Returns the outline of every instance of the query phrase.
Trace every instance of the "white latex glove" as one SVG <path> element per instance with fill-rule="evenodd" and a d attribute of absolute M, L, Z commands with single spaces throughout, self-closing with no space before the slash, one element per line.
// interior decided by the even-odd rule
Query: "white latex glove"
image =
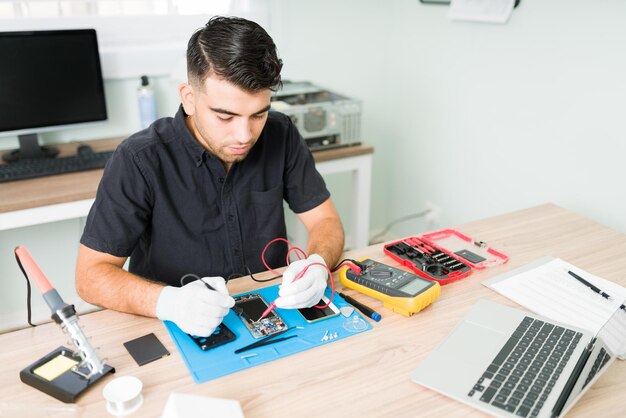
<path fill-rule="evenodd" d="M 168 320 L 174 322 L 183 332 L 194 335 L 204 337 L 211 335 L 235 303 L 234 299 L 229 295 L 223 277 L 206 277 L 200 279 L 212 286 L 215 290 L 210 290 L 198 279 L 179 288 L 170 286 L 164 287 L 160 294 L 157 302 L 156 311 L 157 318 L 161 320 Z"/>
<path fill-rule="evenodd" d="M 326 264 L 322 257 L 317 254 L 312 254 L 306 259 L 292 262 L 283 274 L 283 280 L 279 292 L 279 297 L 275 301 L 276 307 L 291 309 L 311 307 L 317 305 L 323 295 L 327 285 L 328 271 L 323 266 L 315 265 L 308 268 L 303 277 L 295 281 L 294 278 L 308 265 L 315 263 Z"/>

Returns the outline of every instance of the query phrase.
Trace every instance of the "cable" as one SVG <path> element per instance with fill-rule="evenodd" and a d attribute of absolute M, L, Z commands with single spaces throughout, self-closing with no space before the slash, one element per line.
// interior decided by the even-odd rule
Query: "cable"
<path fill-rule="evenodd" d="M 268 271 L 270 271 L 276 275 L 279 274 L 269 266 L 265 260 L 265 254 L 270 245 L 276 242 L 283 242 L 287 244 L 288 248 L 286 258 L 286 264 L 289 265 L 290 263 L 289 255 L 292 251 L 297 253 L 299 261 L 300 260 L 307 257 L 305 252 L 299 248 L 292 245 L 287 239 L 280 237 L 273 239 L 266 244 L 261 254 L 261 261 Z"/>
<path fill-rule="evenodd" d="M 283 242 L 287 244 L 288 248 L 286 259 L 287 265 L 290 265 L 289 253 L 293 252 L 297 255 L 299 260 L 307 258 L 307 254 L 300 248 L 292 245 L 287 239 L 280 237 L 273 239 L 267 243 L 262 252 L 261 257 L 262 262 L 267 269 L 277 275 L 279 274 L 272 269 L 271 269 L 265 260 L 265 254 L 270 245 L 276 242 Z M 324 264 L 315 262 L 305 266 L 294 278 L 293 283 L 303 277 L 307 270 L 311 267 L 317 265 L 321 266 L 327 270 L 330 279 L 331 289 L 331 296 L 326 304 L 320 306 L 316 305 L 313 307 L 321 309 L 328 307 L 334 298 L 335 290 L 334 280 L 332 275 L 332 271 Z M 267 313 L 274 308 L 268 308 Z M 275 304 L 272 302 L 271 306 L 275 307 Z M 267 280 L 273 280 L 274 278 Z"/>
<path fill-rule="evenodd" d="M 31 288 L 29 279 L 27 274 L 23 267 L 21 262 L 17 254 L 17 252 L 15 252 L 15 258 L 16 256 L 17 263 L 24 276 L 26 280 L 27 286 L 27 321 L 30 326 L 35 327 L 38 325 L 32 323 L 31 318 L 32 314 L 31 309 L 31 302 L 30 304 L 31 296 Z"/>
<path fill-rule="evenodd" d="M 315 308 L 323 309 L 329 306 L 334 298 L 335 290 L 334 282 L 331 270 L 324 264 L 315 262 L 305 266 L 294 278 L 293 283 L 303 277 L 307 270 L 311 267 L 317 265 L 322 266 L 328 273 L 330 279 L 331 289 L 331 295 L 328 302 L 323 305 L 314 305 Z"/>
<path fill-rule="evenodd" d="M 379 238 L 383 236 L 395 225 L 402 222 L 415 218 L 419 218 L 424 216 L 431 212 L 431 208 L 420 212 L 408 215 L 395 220 L 388 224 L 383 231 L 373 236 L 369 241 L 369 246 L 383 241 L 378 241 Z"/>
<path fill-rule="evenodd" d="M 248 273 L 248 274 L 253 281 L 261 283 L 269 282 L 277 279 L 283 276 L 282 275 L 282 274 L 266 279 L 258 279 L 255 277 L 253 275 L 249 268 L 246 266 L 245 266 Z"/>
<path fill-rule="evenodd" d="M 292 252 L 295 253 L 299 260 L 306 259 L 307 255 L 303 250 L 298 247 L 294 246 L 285 238 L 279 237 L 268 242 L 265 246 L 261 254 L 261 261 L 268 270 L 275 274 L 275 276 L 267 279 L 259 279 L 255 278 L 249 268 L 245 266 L 246 270 L 253 281 L 262 283 L 274 280 L 283 276 L 270 268 L 265 259 L 265 254 L 270 245 L 276 242 L 283 242 L 287 244 L 288 248 L 286 256 L 286 262 L 288 266 L 291 263 L 289 257 Z M 327 270 L 330 279 L 331 289 L 331 296 L 326 304 L 319 306 L 313 306 L 320 309 L 328 307 L 334 298 L 335 291 L 335 287 L 332 273 L 345 264 L 350 266 L 354 270 L 360 273 L 361 268 L 355 260 L 349 259 L 344 259 L 332 270 L 328 268 L 325 264 L 315 262 L 307 265 L 293 278 L 294 282 L 300 279 L 310 267 L 317 265 L 321 266 Z M 202 280 L 195 274 L 189 273 L 184 275 L 180 279 L 180 283 L 183 287 L 187 278 L 191 277 L 195 280 Z M 226 284 L 233 275 L 232 275 L 226 280 Z"/>
<path fill-rule="evenodd" d="M 358 275 L 360 275 L 362 270 L 366 267 L 361 263 L 353 259 L 342 259 L 332 270 L 332 272 L 335 272 L 345 265 L 346 266 L 347 266 L 352 270 Z"/>
<path fill-rule="evenodd" d="M 187 273 L 180 278 L 180 285 L 183 286 L 185 285 L 185 279 L 187 279 L 189 277 L 193 277 L 194 279 L 194 281 L 201 280 L 199 276 L 195 274 L 191 273 Z"/>

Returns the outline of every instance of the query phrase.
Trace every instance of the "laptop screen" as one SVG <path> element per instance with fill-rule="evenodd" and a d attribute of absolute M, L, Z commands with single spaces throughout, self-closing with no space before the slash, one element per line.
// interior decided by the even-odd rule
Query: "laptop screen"
<path fill-rule="evenodd" d="M 612 354 L 621 358 L 626 354 L 626 302 L 621 304 L 621 305 L 600 330 L 597 335 L 597 338 L 601 339 L 605 343 Z"/>
<path fill-rule="evenodd" d="M 623 302 L 620 307 L 616 310 L 599 331 L 594 339 L 595 343 L 565 404 L 562 415 L 576 402 L 580 395 L 587 386 L 604 368 L 610 361 L 616 357 L 623 357 L 626 353 L 626 306 Z"/>

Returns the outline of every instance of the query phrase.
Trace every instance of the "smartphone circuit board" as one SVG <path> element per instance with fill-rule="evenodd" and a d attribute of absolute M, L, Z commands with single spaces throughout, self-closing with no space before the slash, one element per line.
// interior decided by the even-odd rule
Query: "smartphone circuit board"
<path fill-rule="evenodd" d="M 251 333 L 254 338 L 260 338 L 271 335 L 288 328 L 282 318 L 273 310 L 267 317 L 260 320 L 259 319 L 268 307 L 267 303 L 260 294 L 254 293 L 236 297 L 234 310 Z"/>

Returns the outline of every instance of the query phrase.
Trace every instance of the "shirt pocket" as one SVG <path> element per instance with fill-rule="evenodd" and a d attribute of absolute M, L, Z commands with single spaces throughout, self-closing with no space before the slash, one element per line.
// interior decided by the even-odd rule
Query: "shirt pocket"
<path fill-rule="evenodd" d="M 281 231 L 284 227 L 283 198 L 283 184 L 266 191 L 252 191 L 250 195 L 250 212 L 254 217 L 257 230 L 268 233 Z"/>

